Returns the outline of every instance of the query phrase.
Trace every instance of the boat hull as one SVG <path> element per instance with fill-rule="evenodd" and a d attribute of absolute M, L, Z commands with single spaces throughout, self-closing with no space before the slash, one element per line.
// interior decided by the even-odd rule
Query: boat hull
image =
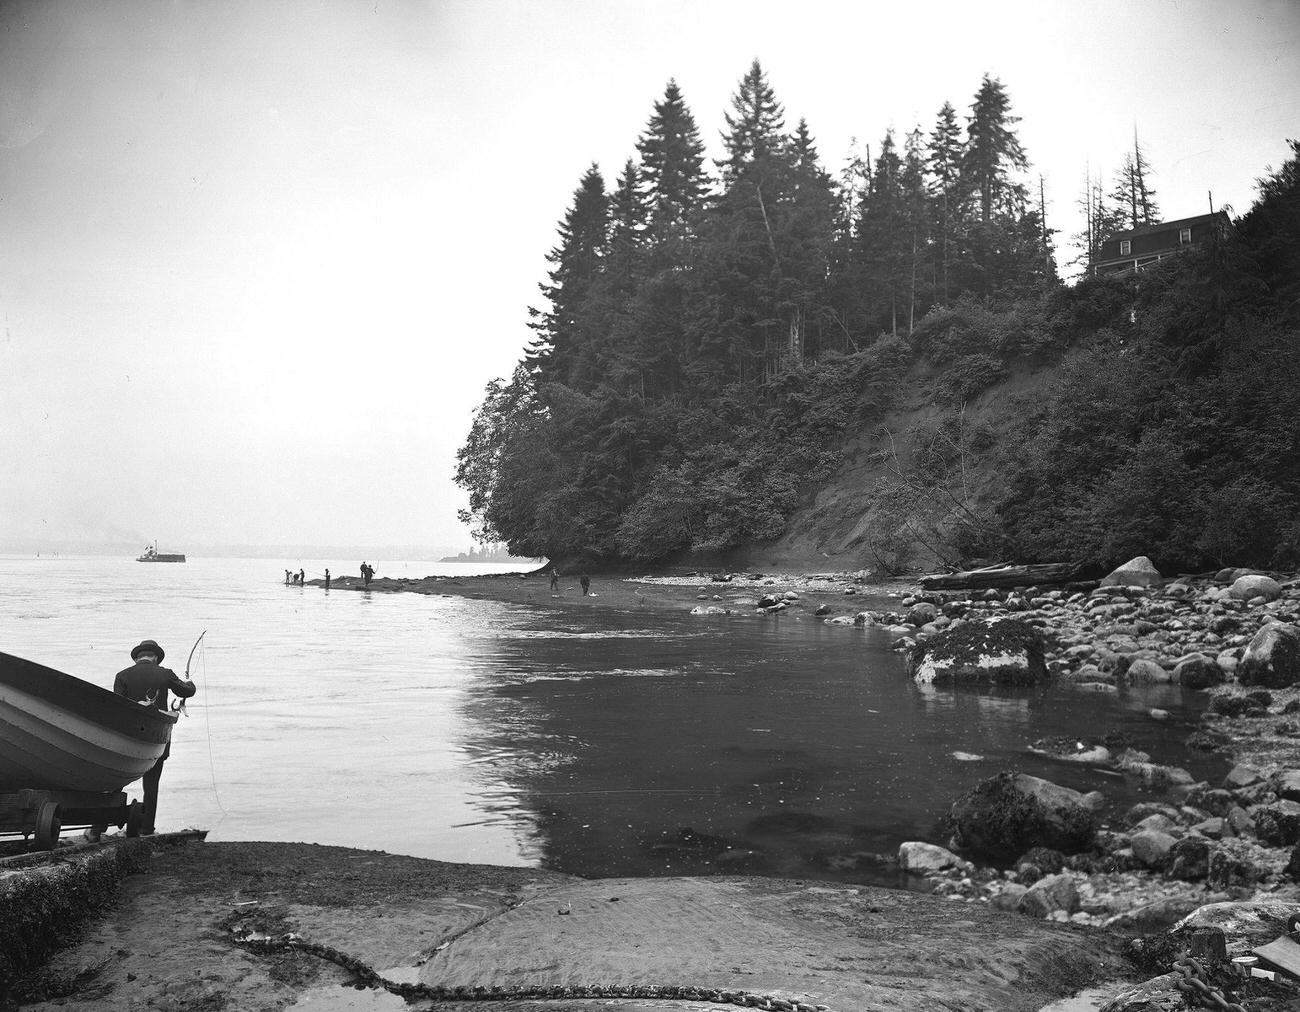
<path fill-rule="evenodd" d="M 140 778 L 155 764 L 167 748 L 178 715 L 136 703 L 101 687 L 28 660 L 0 652 L 0 794 L 26 789 L 92 791 L 115 791 Z"/>
<path fill-rule="evenodd" d="M 184 554 L 151 554 L 137 557 L 136 561 L 145 562 L 173 562 L 183 563 L 187 560 Z"/>

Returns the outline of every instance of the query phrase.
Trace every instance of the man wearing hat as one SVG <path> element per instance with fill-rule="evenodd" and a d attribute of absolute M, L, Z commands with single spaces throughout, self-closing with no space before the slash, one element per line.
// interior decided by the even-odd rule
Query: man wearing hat
<path fill-rule="evenodd" d="M 130 655 L 135 664 L 117 673 L 114 684 L 114 692 L 140 703 L 151 705 L 164 712 L 168 710 L 168 691 L 183 699 L 191 697 L 198 691 L 193 682 L 178 676 L 171 670 L 160 665 L 165 655 L 163 650 L 154 640 L 145 640 L 131 650 Z M 158 761 L 142 778 L 144 809 L 142 831 L 146 835 L 154 833 L 158 788 L 163 766 L 170 753 L 170 741 Z"/>

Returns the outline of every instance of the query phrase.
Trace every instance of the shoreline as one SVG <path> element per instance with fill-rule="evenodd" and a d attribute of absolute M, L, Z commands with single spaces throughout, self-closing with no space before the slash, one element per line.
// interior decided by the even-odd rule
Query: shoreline
<path fill-rule="evenodd" d="M 961 1008 L 1035 1011 L 1089 986 L 1109 995 L 1150 977 L 1148 991 L 1177 997 L 1169 960 L 1133 960 L 1134 937 L 1187 938 L 1164 934 L 1181 923 L 1223 930 L 1229 957 L 1283 934 L 1290 914 L 1300 914 L 1300 869 L 1264 809 L 1296 812 L 1300 831 L 1300 686 L 1260 693 L 1235 683 L 1234 674 L 1258 629 L 1300 616 L 1300 579 L 1284 580 L 1275 598 L 1232 599 L 1226 583 L 1203 579 L 1175 581 L 1162 588 L 982 594 L 921 593 L 913 581 L 872 582 L 860 574 L 776 574 L 715 580 L 706 574 L 641 578 L 595 576 L 585 598 L 571 576 L 553 594 L 543 574 L 374 580 L 368 591 L 453 595 L 544 607 L 669 612 L 716 609 L 748 621 L 803 621 L 886 626 L 900 650 L 960 620 L 1017 617 L 1054 629 L 1047 660 L 1052 676 L 1082 692 L 1113 691 L 1142 660 L 1171 678 L 1218 670 L 1207 689 L 1211 704 L 1192 738 L 1237 760 L 1223 784 L 1190 784 L 1175 767 L 1157 767 L 1133 748 L 1108 750 L 1094 732 L 1077 743 L 1091 761 L 1147 784 L 1152 798 L 1126 812 L 1110 811 L 1092 852 L 1075 857 L 1046 852 L 1010 867 L 976 866 L 935 841 L 917 841 L 938 863 L 908 869 L 930 894 L 860 885 L 747 877 L 580 879 L 540 869 L 471 866 L 306 844 L 203 844 L 156 854 L 151 874 L 126 881 L 121 904 L 22 982 L 36 1009 L 283 1008 L 294 996 L 336 994 L 349 972 L 300 952 L 258 955 L 236 946 L 234 926 L 273 934 L 293 930 L 409 982 L 576 985 L 621 978 L 768 992 L 837 1009 L 942 1007 L 962 980 Z M 1225 861 L 1192 872 L 1165 859 L 1190 844 Z M 1278 1002 L 1300 994 L 1289 985 L 1251 981 L 1254 996 Z M 614 1001 L 626 1010 L 699 1007 L 676 999 L 644 1005 Z M 612 1003 L 566 996 L 562 1009 L 582 1012 Z M 364 591 L 358 579 L 338 578 L 331 588 Z M 780 945 L 766 951 L 773 923 L 786 932 Z M 718 926 L 737 919 L 750 927 L 733 936 Z M 799 961 L 798 952 L 826 953 L 816 966 Z M 555 1002 L 525 1001 L 521 1007 L 557 1009 Z M 1053 1012 L 1096 1007 L 1067 1003 Z"/>

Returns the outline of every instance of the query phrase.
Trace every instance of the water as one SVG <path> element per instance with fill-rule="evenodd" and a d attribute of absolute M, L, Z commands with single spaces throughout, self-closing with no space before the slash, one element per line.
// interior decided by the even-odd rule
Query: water
<path fill-rule="evenodd" d="M 211 840 L 311 841 L 456 861 L 539 866 L 590 876 L 743 872 L 853 881 L 894 881 L 872 857 L 910 839 L 941 840 L 936 822 L 955 798 L 983 778 L 1013 767 L 1081 789 L 1101 789 L 1119 807 L 1141 797 L 1122 778 L 1028 755 L 1025 747 L 1036 738 L 1128 730 L 1155 759 L 1185 765 L 1198 777 L 1220 773 L 1222 766 L 1182 750 L 1196 703 L 1169 686 L 1111 697 L 1055 688 L 991 693 L 921 691 L 906 678 L 886 632 L 795 619 L 717 618 L 593 609 L 577 613 L 459 598 L 285 586 L 277 560 L 192 559 L 185 564 L 139 564 L 128 558 L 0 558 L 0 648 L 109 687 L 135 642 L 156 638 L 179 674 L 200 631 L 208 630 L 190 668 L 200 690 L 176 730 L 160 793 L 159 830 L 205 827 Z M 492 571 L 495 567 L 376 562 L 380 577 Z M 342 561 L 300 561 L 310 579 Z M 1153 705 L 1173 712 L 1166 725 L 1145 716 Z"/>

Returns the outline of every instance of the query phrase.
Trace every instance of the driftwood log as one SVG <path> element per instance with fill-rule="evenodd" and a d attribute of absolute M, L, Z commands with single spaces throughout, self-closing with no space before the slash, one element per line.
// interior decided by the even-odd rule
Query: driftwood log
<path fill-rule="evenodd" d="M 1049 563 L 1021 565 L 1001 565 L 966 571 L 922 576 L 919 581 L 924 590 L 965 590 L 1006 589 L 1024 586 L 1061 584 L 1079 580 L 1088 567 L 1080 563 Z"/>

